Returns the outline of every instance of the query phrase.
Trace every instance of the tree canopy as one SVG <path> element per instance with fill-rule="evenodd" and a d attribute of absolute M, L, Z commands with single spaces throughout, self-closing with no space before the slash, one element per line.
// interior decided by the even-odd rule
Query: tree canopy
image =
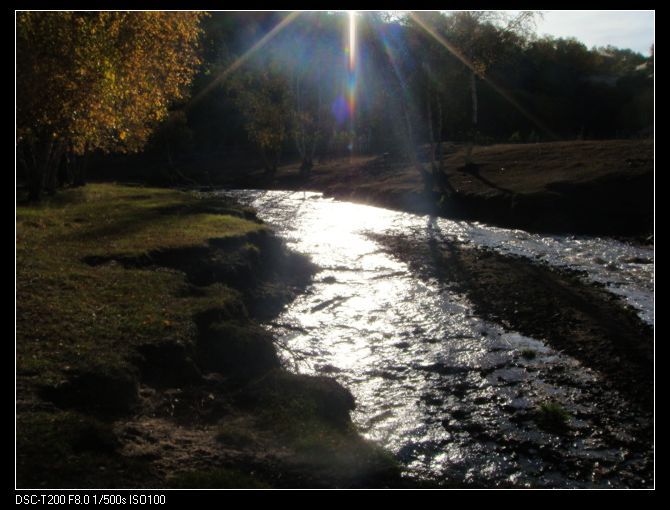
<path fill-rule="evenodd" d="M 169 162 L 197 166 L 206 161 L 254 162 L 272 172 L 281 158 L 301 161 L 306 172 L 318 159 L 341 153 L 400 152 L 410 156 L 426 144 L 431 144 L 434 164 L 442 141 L 489 143 L 586 138 L 594 139 L 650 136 L 653 124 L 653 57 L 618 48 L 588 48 L 577 40 L 535 36 L 529 12 L 514 16 L 485 12 L 419 12 L 400 18 L 378 13 L 307 12 L 297 13 L 258 12 L 174 13 L 91 13 L 31 12 L 17 14 L 17 112 L 20 155 L 27 169 L 40 167 L 45 145 L 65 147 L 72 153 L 144 151 L 143 157 L 165 166 L 166 144 Z M 355 22 L 355 49 L 350 49 L 350 23 Z M 182 102 L 183 112 L 168 114 L 171 107 Z M 194 100 L 184 104 L 191 81 Z M 156 127 L 168 115 L 175 120 Z M 195 49 L 201 31 L 201 54 Z"/>
<path fill-rule="evenodd" d="M 526 14 L 502 19 L 499 13 L 421 13 L 398 20 L 375 13 L 357 14 L 356 110 L 352 119 L 357 139 L 355 150 L 387 151 L 403 146 L 406 136 L 403 118 L 406 112 L 410 116 L 417 144 L 430 140 L 428 115 L 432 116 L 436 139 L 464 141 L 470 137 L 473 112 L 472 76 L 477 75 L 477 127 L 482 142 L 642 136 L 652 125 L 653 58 L 618 48 L 588 48 L 576 40 L 534 36 L 532 18 Z M 272 65 L 278 72 L 275 79 L 283 81 L 286 122 L 307 117 L 312 132 L 322 131 L 323 147 L 335 150 L 335 140 L 350 129 L 345 106 L 349 78 L 346 62 L 347 17 L 343 13 L 303 13 L 248 60 L 239 71 L 248 80 L 266 77 Z M 252 142 L 238 126 L 256 123 L 250 109 L 238 101 L 238 94 L 223 86 L 204 100 L 199 112 L 225 111 L 225 120 L 206 119 L 198 112 L 189 115 L 189 123 L 202 150 L 215 151 Z M 226 48 L 228 63 L 235 61 L 282 20 L 278 13 L 216 13 L 207 21 L 206 34 L 212 48 Z M 282 143 L 287 155 L 302 152 L 288 135 Z M 265 92 L 261 87 L 246 91 L 261 100 Z M 316 127 L 317 112 L 323 114 Z M 633 108 L 638 114 L 627 115 Z"/>
<path fill-rule="evenodd" d="M 80 155 L 93 150 L 108 152 L 138 151 L 143 148 L 157 124 L 167 117 L 170 105 L 186 97 L 189 85 L 199 63 L 197 51 L 201 13 L 129 12 L 18 12 L 17 17 L 17 133 L 21 159 L 34 181 L 33 186 L 37 188 L 53 169 L 58 157 L 65 153 Z"/>

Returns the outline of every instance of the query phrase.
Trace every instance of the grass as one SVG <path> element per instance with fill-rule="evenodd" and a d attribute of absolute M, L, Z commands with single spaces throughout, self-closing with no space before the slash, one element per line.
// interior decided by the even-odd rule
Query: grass
<path fill-rule="evenodd" d="M 108 264 L 92 267 L 82 261 L 87 256 L 137 256 L 154 250 L 207 245 L 208 239 L 239 236 L 265 229 L 261 224 L 229 215 L 200 213 L 203 203 L 192 194 L 176 191 L 97 184 L 82 189 L 66 191 L 57 199 L 17 208 L 17 369 L 19 374 L 29 375 L 43 383 L 54 383 L 71 370 L 94 365 L 126 365 L 125 357 L 137 345 L 165 338 L 190 344 L 195 334 L 192 316 L 199 311 L 239 301 L 239 293 L 221 284 L 209 285 L 197 297 L 181 291 L 185 286 L 183 274 L 175 271 L 124 268 L 117 264 Z"/>
<path fill-rule="evenodd" d="M 262 224 L 232 215 L 207 213 L 207 202 L 185 192 L 104 184 L 91 184 L 82 189 L 69 189 L 39 204 L 18 205 L 16 212 L 16 326 L 17 399 L 27 410 L 19 410 L 17 430 L 19 475 L 25 485 L 40 486 L 46 479 L 51 487 L 65 484 L 86 474 L 89 481 L 98 479 L 90 473 L 105 473 L 107 482 L 126 476 L 111 474 L 117 469 L 124 471 L 122 458 L 98 447 L 81 451 L 75 440 L 85 430 L 97 430 L 96 419 L 68 411 L 32 412 L 33 408 L 40 408 L 39 389 L 52 387 L 78 373 L 124 374 L 136 378 L 136 368 L 131 362 L 139 345 L 170 341 L 189 345 L 195 341 L 197 332 L 193 317 L 204 310 L 229 308 L 234 313 L 245 314 L 239 291 L 219 283 L 200 288 L 198 293 L 191 292 L 182 272 L 152 268 L 125 268 L 115 263 L 92 266 L 82 261 L 89 256 L 135 256 L 166 249 L 207 245 L 209 239 L 241 236 L 266 229 Z"/>
<path fill-rule="evenodd" d="M 537 353 L 534 349 L 529 348 L 525 348 L 520 351 L 520 355 L 525 359 L 530 360 L 536 359 Z"/>
<path fill-rule="evenodd" d="M 40 488 L 47 487 L 70 488 L 97 488 L 112 485 L 118 487 L 132 485 L 135 478 L 145 478 L 149 476 L 149 466 L 140 460 L 127 458 L 114 454 L 118 445 L 110 424 L 76 412 L 62 411 L 60 412 L 45 412 L 19 413 L 17 417 L 17 470 L 19 487 Z"/>
<path fill-rule="evenodd" d="M 568 422 L 570 418 L 570 413 L 566 410 L 557 402 L 550 401 L 541 403 L 536 412 L 536 423 L 542 428 L 549 431 L 558 433 L 563 432 L 568 429 Z"/>
<path fill-rule="evenodd" d="M 144 405 L 135 392 L 141 376 L 137 353 L 168 345 L 196 346 L 200 357 L 221 362 L 208 368 L 201 358 L 199 368 L 225 373 L 226 383 L 215 390 L 223 402 L 231 402 L 208 430 L 215 441 L 202 440 L 201 447 L 241 452 L 261 459 L 271 451 L 286 457 L 295 484 L 348 485 L 377 476 L 393 476 L 398 472 L 391 456 L 359 436 L 349 419 L 350 395 L 332 380 L 290 374 L 279 369 L 273 342 L 250 318 L 246 306 L 275 308 L 283 291 L 281 276 L 259 295 L 260 306 L 247 301 L 238 280 L 215 279 L 198 284 L 189 279 L 190 270 L 208 264 L 203 272 L 237 263 L 247 264 L 243 279 L 252 275 L 264 289 L 266 265 L 281 267 L 291 277 L 312 270 L 293 256 L 264 246 L 266 227 L 243 210 L 180 191 L 93 183 L 82 189 L 69 189 L 38 204 L 19 204 L 16 213 L 17 298 L 16 309 L 17 403 L 17 483 L 19 487 L 264 487 L 277 481 L 250 469 L 218 465 L 202 471 L 202 463 L 189 448 L 173 472 L 156 471 L 151 459 L 124 455 L 117 432 L 123 429 L 125 417 L 136 419 L 132 406 Z M 127 265 L 126 260 L 155 260 L 178 252 L 188 258 L 188 270 L 180 263 Z M 199 392 L 200 378 L 191 389 L 197 397 L 191 404 L 199 405 L 214 395 Z M 96 403 L 133 394 L 133 405 L 113 401 L 114 409 Z M 173 426 L 203 433 L 196 417 Z M 234 243 L 218 242 L 213 252 L 211 239 L 233 239 Z M 167 440 L 171 432 L 152 432 Z M 58 389 L 70 387 L 64 398 Z M 171 370 L 160 364 L 154 370 Z M 92 257 L 103 263 L 90 265 Z"/>

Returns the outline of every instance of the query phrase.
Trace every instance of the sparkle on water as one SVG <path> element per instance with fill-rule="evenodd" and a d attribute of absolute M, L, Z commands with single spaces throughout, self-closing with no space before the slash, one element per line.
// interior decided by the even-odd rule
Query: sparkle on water
<path fill-rule="evenodd" d="M 269 326 L 276 335 L 285 365 L 304 373 L 323 373 L 335 377 L 354 393 L 358 406 L 351 417 L 365 435 L 392 451 L 406 467 L 408 476 L 450 478 L 456 481 L 523 486 L 607 486 L 627 483 L 610 476 L 606 481 L 585 481 L 544 462 L 534 449 L 548 446 L 562 452 L 566 467 L 576 465 L 583 459 L 597 459 L 605 463 L 621 462 L 621 450 L 585 431 L 608 410 L 595 409 L 589 388 L 598 386 L 598 375 L 571 358 L 551 349 L 540 339 L 528 338 L 478 318 L 465 298 L 455 295 L 438 282 L 421 280 L 366 234 L 400 234 L 420 239 L 430 235 L 536 259 L 548 264 L 578 269 L 626 299 L 647 322 L 653 322 L 653 263 L 653 250 L 602 238 L 543 236 L 467 222 L 436 219 L 322 198 L 320 193 L 268 191 L 225 192 L 258 209 L 261 218 L 270 223 L 291 248 L 308 255 L 322 268 L 307 292 L 298 298 Z M 530 424 L 513 421 L 514 412 L 530 411 L 546 400 L 557 401 L 573 414 L 571 428 L 582 431 L 576 443 L 563 444 L 560 439 Z M 542 376 L 537 367 L 558 367 L 566 376 L 558 382 Z M 625 413 L 626 403 L 615 395 L 612 405 Z M 519 353 L 531 350 L 535 353 L 527 359 Z M 519 445 L 536 445 L 524 451 Z"/>

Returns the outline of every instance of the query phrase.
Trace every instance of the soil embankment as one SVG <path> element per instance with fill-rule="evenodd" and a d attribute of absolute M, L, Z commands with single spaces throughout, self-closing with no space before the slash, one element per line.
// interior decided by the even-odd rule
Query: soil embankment
<path fill-rule="evenodd" d="M 272 337 L 256 322 L 273 316 L 308 284 L 315 268 L 306 258 L 290 252 L 250 211 L 220 200 L 210 201 L 175 191 L 93 184 L 84 190 L 70 190 L 42 205 L 17 208 L 17 486 L 23 488 L 126 488 L 357 487 L 380 487 L 399 482 L 397 467 L 389 455 L 357 434 L 348 416 L 355 403 L 349 391 L 330 378 L 296 375 L 281 369 Z"/>
<path fill-rule="evenodd" d="M 445 144 L 443 163 L 449 194 L 443 197 L 436 188 L 429 198 L 423 191 L 423 184 L 416 170 L 405 160 L 389 155 L 335 159 L 315 165 L 310 176 L 300 177 L 298 163 L 281 167 L 272 179 L 260 171 L 237 174 L 220 182 L 226 186 L 279 189 L 302 189 L 322 192 L 335 197 L 420 213 L 435 213 L 448 217 L 480 221 L 501 226 L 543 232 L 622 236 L 646 239 L 653 233 L 654 197 L 654 169 L 653 140 L 607 140 L 498 145 L 475 147 L 472 156 L 472 164 L 466 165 L 464 145 Z M 421 159 L 428 163 L 425 149 Z"/>

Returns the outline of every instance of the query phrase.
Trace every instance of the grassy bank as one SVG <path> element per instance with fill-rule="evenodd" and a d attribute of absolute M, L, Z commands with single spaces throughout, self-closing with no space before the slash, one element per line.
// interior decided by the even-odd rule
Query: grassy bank
<path fill-rule="evenodd" d="M 464 144 L 445 144 L 443 163 L 450 195 L 442 197 L 437 190 L 430 196 L 426 196 L 420 176 L 409 162 L 393 155 L 366 156 L 329 160 L 316 165 L 309 177 L 299 177 L 299 163 L 281 167 L 274 178 L 267 178 L 261 171 L 240 173 L 220 178 L 219 183 L 230 186 L 321 191 L 339 198 L 360 201 L 411 212 L 440 214 L 448 217 L 481 221 L 502 226 L 543 232 L 648 237 L 653 231 L 653 187 L 654 167 L 653 140 L 608 140 L 496 145 L 475 147 L 472 154 L 473 164 L 466 165 Z M 427 147 L 420 156 L 428 164 Z"/>
<path fill-rule="evenodd" d="M 17 402 L 17 486 L 22 488 L 109 487 L 202 487 L 379 486 L 397 478 L 396 466 L 385 453 L 358 436 L 348 417 L 354 403 L 352 395 L 332 379 L 291 374 L 281 369 L 272 339 L 255 321 L 270 317 L 305 287 L 315 269 L 308 260 L 287 251 L 250 210 L 177 191 L 99 184 L 66 191 L 38 205 L 18 204 L 16 216 L 17 298 L 16 310 Z"/>

